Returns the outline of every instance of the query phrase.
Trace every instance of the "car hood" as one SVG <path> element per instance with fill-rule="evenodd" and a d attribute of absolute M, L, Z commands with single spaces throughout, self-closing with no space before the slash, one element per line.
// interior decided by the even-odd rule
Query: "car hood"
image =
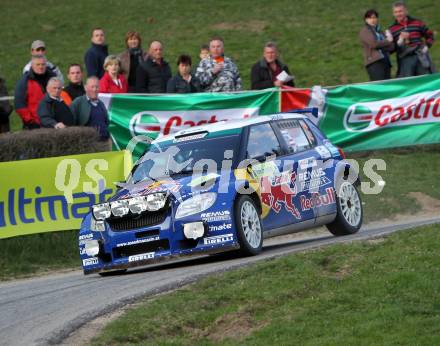
<path fill-rule="evenodd" d="M 154 180 L 149 179 L 133 184 L 124 183 L 120 185 L 121 188 L 117 191 L 115 195 L 109 199 L 109 202 L 117 200 L 140 196 L 144 196 L 152 193 L 161 192 L 166 192 L 175 196 L 176 199 L 180 199 L 190 195 L 195 192 L 200 192 L 208 190 L 216 192 L 220 175 L 218 171 L 217 173 L 182 175 L 178 175 L 171 178 L 169 176 Z"/>

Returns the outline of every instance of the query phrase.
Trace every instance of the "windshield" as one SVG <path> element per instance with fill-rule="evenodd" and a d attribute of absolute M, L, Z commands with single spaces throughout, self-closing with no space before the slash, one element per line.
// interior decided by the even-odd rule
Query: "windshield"
<path fill-rule="evenodd" d="M 222 160 L 232 160 L 232 168 L 234 168 L 239 152 L 240 135 L 229 136 L 201 139 L 193 141 L 174 143 L 167 142 L 152 145 L 147 153 L 142 157 L 134 168 L 131 176 L 127 182 L 133 184 L 146 179 L 151 179 L 155 180 L 162 177 L 170 177 L 179 174 L 190 174 L 194 171 L 216 171 L 222 169 Z M 229 169 L 230 163 L 227 167 Z"/>

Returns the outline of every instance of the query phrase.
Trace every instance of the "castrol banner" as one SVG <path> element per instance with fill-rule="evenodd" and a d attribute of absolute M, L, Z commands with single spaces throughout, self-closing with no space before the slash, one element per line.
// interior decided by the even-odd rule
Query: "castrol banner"
<path fill-rule="evenodd" d="M 319 122 L 319 127 L 333 143 L 349 151 L 369 150 L 440 142 L 440 74 L 430 75 L 371 83 L 349 85 L 328 89 L 326 95 L 326 106 L 324 115 Z"/>
<path fill-rule="evenodd" d="M 191 127 L 220 121 L 245 118 L 261 115 L 277 113 L 280 109 L 279 94 L 276 88 L 260 91 L 229 93 L 205 93 L 183 94 L 141 95 L 116 94 L 110 95 L 99 95 L 109 109 L 110 123 L 109 127 L 116 150 L 125 149 L 133 138 L 139 138 L 140 142 L 134 147 L 133 156 L 135 160 L 143 153 L 148 144 L 142 141 L 142 136 L 154 139 Z"/>

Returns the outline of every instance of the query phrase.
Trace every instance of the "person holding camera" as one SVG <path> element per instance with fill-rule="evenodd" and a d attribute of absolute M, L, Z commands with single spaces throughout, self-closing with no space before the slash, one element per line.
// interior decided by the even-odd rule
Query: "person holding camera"
<path fill-rule="evenodd" d="M 397 77 L 407 77 L 434 73 L 435 69 L 428 51 L 433 44 L 434 40 L 433 33 L 426 25 L 423 21 L 419 20 L 408 15 L 408 11 L 404 2 L 400 1 L 393 4 L 393 14 L 395 21 L 389 28 L 395 43 L 395 49 L 397 57 L 398 67 Z"/>
<path fill-rule="evenodd" d="M 392 34 L 388 30 L 384 33 L 380 30 L 380 26 L 378 24 L 378 19 L 379 15 L 377 11 L 373 9 L 369 9 L 364 16 L 365 24 L 359 33 L 359 38 L 363 47 L 364 59 L 364 64 L 369 76 L 370 81 L 385 80 L 391 78 L 391 63 L 389 53 L 394 47 Z"/>

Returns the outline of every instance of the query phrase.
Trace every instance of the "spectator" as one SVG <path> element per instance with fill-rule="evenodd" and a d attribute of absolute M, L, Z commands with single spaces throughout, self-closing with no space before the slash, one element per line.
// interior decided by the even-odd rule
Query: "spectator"
<path fill-rule="evenodd" d="M 105 34 L 103 28 L 94 28 L 92 31 L 91 43 L 91 47 L 87 51 L 84 58 L 86 68 L 88 76 L 95 76 L 100 79 L 104 74 L 104 69 L 103 67 L 105 59 L 108 55 L 108 47 L 105 43 Z"/>
<path fill-rule="evenodd" d="M 125 75 L 128 82 L 128 92 L 136 92 L 136 71 L 139 64 L 147 59 L 148 55 L 147 52 L 144 52 L 141 47 L 141 37 L 139 33 L 135 31 L 128 31 L 125 37 L 125 42 L 127 49 L 119 55 L 121 63 L 121 70 Z"/>
<path fill-rule="evenodd" d="M 175 76 L 168 81 L 167 86 L 167 93 L 192 93 L 201 91 L 200 84 L 198 80 L 191 72 L 192 63 L 190 55 L 180 55 L 177 61 L 178 71 Z"/>
<path fill-rule="evenodd" d="M 224 43 L 222 39 L 218 37 L 211 39 L 209 46 L 210 56 L 200 61 L 199 65 L 196 72 L 196 76 L 200 81 L 202 88 L 206 91 L 212 92 L 227 91 L 237 91 L 242 90 L 242 83 L 237 66 L 235 64 L 230 58 L 224 56 Z"/>
<path fill-rule="evenodd" d="M 35 55 L 43 55 L 45 56 L 46 51 L 46 47 L 44 41 L 40 40 L 37 40 L 32 42 L 31 47 L 31 57 Z M 50 71 L 64 83 L 64 78 L 59 68 L 48 60 L 46 60 L 47 69 Z M 29 71 L 31 67 L 31 61 L 29 61 L 25 66 L 23 69 L 23 74 Z"/>
<path fill-rule="evenodd" d="M 1 98 L 5 98 L 9 95 L 8 94 L 6 86 L 6 83 L 4 79 L 0 78 L 0 133 L 9 132 L 10 129 L 9 124 L 9 116 L 12 111 L 12 107 L 7 99 L 3 99 Z"/>
<path fill-rule="evenodd" d="M 394 39 L 396 53 L 398 66 L 397 77 L 404 77 L 421 75 L 435 72 L 428 50 L 432 45 L 434 40 L 433 33 L 422 21 L 409 16 L 406 5 L 400 1 L 393 4 L 393 13 L 395 21 L 389 28 Z"/>
<path fill-rule="evenodd" d="M 251 89 L 262 89 L 274 87 L 279 87 L 286 85 L 293 87 L 294 85 L 293 79 L 288 81 L 284 81 L 277 79 L 277 76 L 284 71 L 291 78 L 288 66 L 281 62 L 278 57 L 278 52 L 276 44 L 272 42 L 269 42 L 265 44 L 263 51 L 263 58 L 254 64 L 251 69 Z"/>
<path fill-rule="evenodd" d="M 44 97 L 48 80 L 55 75 L 47 69 L 45 56 L 41 55 L 33 55 L 31 62 L 31 69 L 23 75 L 21 79 L 17 82 L 14 101 L 16 111 L 22 119 L 24 129 L 31 129 L 40 128 L 40 119 L 37 113 L 37 109 L 40 102 Z"/>
<path fill-rule="evenodd" d="M 71 102 L 78 97 L 84 95 L 85 91 L 84 92 L 84 87 L 82 79 L 83 77 L 81 66 L 78 64 L 70 64 L 67 72 L 67 76 L 69 83 L 64 89 L 61 95 L 66 104 L 70 106 Z"/>
<path fill-rule="evenodd" d="M 100 81 L 100 92 L 105 93 L 127 93 L 128 89 L 127 81 L 124 76 L 120 71 L 120 61 L 118 57 L 114 55 L 110 55 L 106 57 L 104 64 L 104 70 L 106 71 Z"/>
<path fill-rule="evenodd" d="M 203 44 L 200 48 L 200 52 L 199 54 L 200 60 L 202 60 L 209 57 L 209 45 Z"/>
<path fill-rule="evenodd" d="M 152 41 L 149 47 L 149 51 L 148 58 L 138 66 L 136 73 L 136 91 L 140 93 L 165 93 L 168 80 L 171 78 L 171 70 L 168 63 L 163 58 L 163 48 L 161 42 L 157 41 Z"/>
<path fill-rule="evenodd" d="M 385 34 L 380 30 L 378 23 L 378 11 L 371 9 L 365 12 L 364 18 L 365 24 L 359 33 L 359 38 L 363 47 L 364 55 L 364 64 L 369 76 L 370 81 L 385 80 L 391 78 L 391 62 L 389 57 L 389 53 L 393 48 L 393 37 L 388 29 Z"/>
<path fill-rule="evenodd" d="M 38 107 L 37 113 L 43 127 L 50 128 L 61 129 L 66 127 L 75 125 L 74 117 L 70 109 L 60 96 L 62 91 L 63 85 L 60 79 L 56 77 L 52 77 L 47 84 L 47 93 L 41 101 Z"/>
<path fill-rule="evenodd" d="M 77 98 L 72 102 L 71 109 L 76 120 L 76 124 L 82 126 L 88 126 L 96 128 L 100 136 L 101 140 L 108 140 L 110 136 L 108 129 L 109 122 L 106 108 L 103 102 L 98 99 L 99 89 L 99 82 L 98 78 L 93 76 L 88 78 L 85 85 L 85 95 Z"/>

